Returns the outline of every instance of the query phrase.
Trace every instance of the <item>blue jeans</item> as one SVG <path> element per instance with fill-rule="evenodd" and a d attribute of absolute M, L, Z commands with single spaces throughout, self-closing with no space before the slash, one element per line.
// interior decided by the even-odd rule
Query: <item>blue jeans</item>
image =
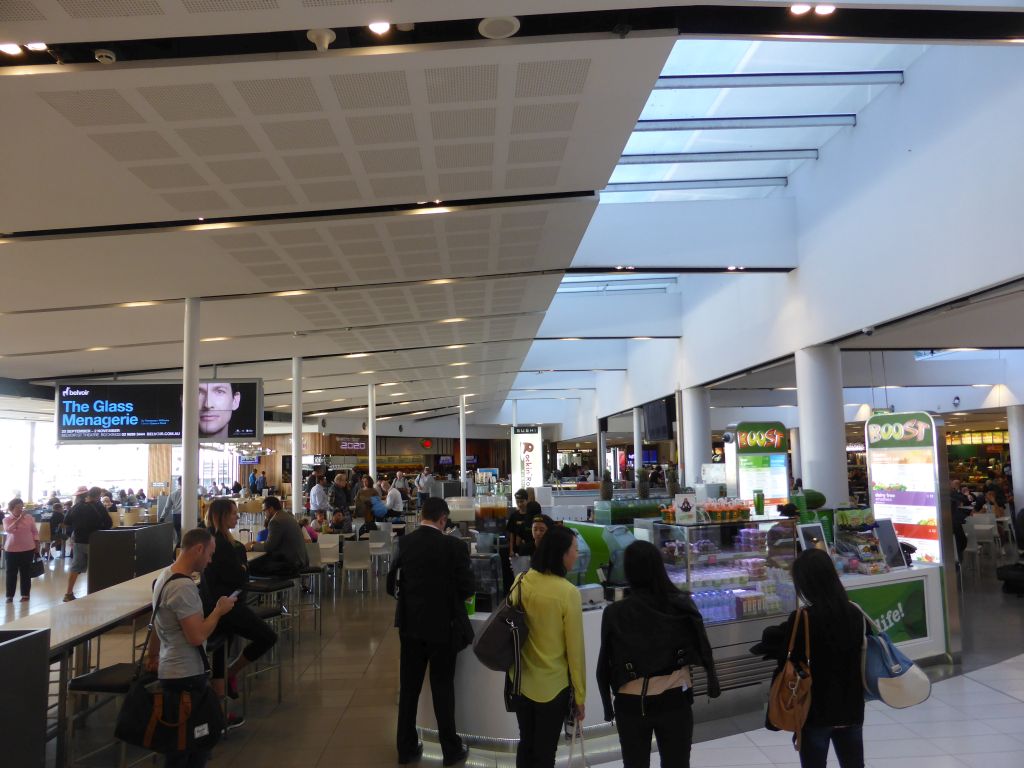
<path fill-rule="evenodd" d="M 802 732 L 800 754 L 801 768 L 825 768 L 830 742 L 833 746 L 841 768 L 864 768 L 863 730 L 861 725 L 842 727 L 805 727 Z"/>

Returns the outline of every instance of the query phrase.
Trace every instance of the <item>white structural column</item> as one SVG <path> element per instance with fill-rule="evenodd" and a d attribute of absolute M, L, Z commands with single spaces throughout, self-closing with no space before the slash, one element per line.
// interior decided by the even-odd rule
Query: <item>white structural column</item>
<path fill-rule="evenodd" d="M 28 461 L 27 495 L 24 497 L 30 501 L 35 500 L 34 481 L 34 476 L 35 468 L 34 464 L 35 458 L 36 426 L 36 422 L 32 421 L 29 426 Z"/>
<path fill-rule="evenodd" d="M 466 457 L 467 453 L 466 436 L 466 415 L 467 395 L 460 395 L 459 400 L 459 436 L 460 458 L 460 482 L 463 496 L 467 494 L 467 464 Z"/>
<path fill-rule="evenodd" d="M 512 400 L 511 424 L 513 428 L 514 427 L 518 426 L 518 400 Z"/>
<path fill-rule="evenodd" d="M 376 434 L 376 403 L 375 384 L 372 383 L 368 385 L 367 395 L 368 399 L 367 412 L 367 420 L 368 437 L 367 441 L 369 474 L 373 482 L 376 482 L 377 476 L 377 457 Z"/>
<path fill-rule="evenodd" d="M 802 463 L 800 437 L 800 428 L 790 428 L 789 433 L 792 465 L 791 467 L 793 479 L 802 478 Z"/>
<path fill-rule="evenodd" d="M 643 449 L 642 432 L 642 407 L 633 407 L 633 448 L 634 454 L 633 475 L 634 487 L 638 487 L 639 475 L 641 469 L 643 465 L 642 454 Z"/>
<path fill-rule="evenodd" d="M 682 420 L 682 391 L 677 389 L 675 393 L 676 429 L 677 475 L 678 480 L 681 486 L 685 485 L 684 474 L 684 450 Z"/>
<path fill-rule="evenodd" d="M 302 487 L 302 441 L 303 423 L 302 400 L 302 358 L 297 356 L 292 358 L 292 402 L 291 407 L 292 421 L 292 513 L 297 518 L 302 518 L 304 510 Z"/>
<path fill-rule="evenodd" d="M 199 357 L 200 335 L 200 302 L 198 298 L 186 298 L 185 303 L 184 334 L 184 348 L 182 382 L 183 389 L 182 400 L 183 413 L 182 426 L 182 515 L 181 525 L 182 533 L 196 527 L 198 518 L 199 444 Z"/>
<path fill-rule="evenodd" d="M 683 437 L 683 459 L 685 474 L 685 485 L 691 487 L 701 482 L 701 465 L 711 460 L 710 392 L 704 387 L 691 387 L 682 391 Z"/>
<path fill-rule="evenodd" d="M 822 345 L 798 350 L 795 354 L 795 360 L 801 444 L 801 474 L 804 488 L 814 489 L 825 495 L 829 508 L 848 503 L 849 493 L 846 460 L 841 356 L 839 348 L 831 345 Z"/>
<path fill-rule="evenodd" d="M 597 454 L 596 467 L 596 479 L 599 481 L 603 480 L 603 472 L 607 469 L 606 462 L 606 433 L 601 430 L 601 419 L 597 421 L 595 448 Z"/>
<path fill-rule="evenodd" d="M 1024 487 L 1024 405 L 1012 405 L 1007 408 L 1007 419 L 1009 435 L 1010 461 L 1012 472 L 1012 476 L 1018 487 Z M 1021 509 L 1021 502 L 1017 502 L 1017 509 Z"/>

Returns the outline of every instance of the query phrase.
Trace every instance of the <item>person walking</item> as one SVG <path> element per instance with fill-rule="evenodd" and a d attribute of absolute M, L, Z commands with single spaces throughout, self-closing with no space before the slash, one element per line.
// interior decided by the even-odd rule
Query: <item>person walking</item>
<path fill-rule="evenodd" d="M 260 475 L 256 479 L 256 495 L 261 496 L 268 486 L 267 483 L 266 471 L 261 471 Z"/>
<path fill-rule="evenodd" d="M 75 599 L 74 588 L 80 574 L 87 572 L 88 567 L 89 542 L 95 531 L 112 528 L 112 520 L 109 513 L 99 502 L 103 492 L 99 487 L 92 487 L 72 508 L 64 523 L 71 528 L 74 546 L 68 584 L 62 601 L 67 602 Z"/>
<path fill-rule="evenodd" d="M 204 643 L 213 633 L 221 619 L 236 606 L 236 597 L 220 596 L 209 615 L 205 615 L 200 592 L 192 577 L 194 573 L 203 573 L 216 552 L 214 538 L 208 529 L 201 527 L 186 531 L 182 538 L 180 553 L 174 563 L 163 571 L 153 586 L 153 630 L 147 650 L 146 668 L 156 673 L 165 696 L 164 711 L 177 712 L 180 694 L 188 690 L 196 700 L 209 683 Z M 165 768 L 205 768 L 210 756 L 210 751 L 170 752 L 165 757 Z"/>
<path fill-rule="evenodd" d="M 215 499 L 210 505 L 207 515 L 207 524 L 214 537 L 215 549 L 210 562 L 203 570 L 200 587 L 205 611 L 212 611 L 219 598 L 240 592 L 244 595 L 249 578 L 245 547 L 235 539 L 231 532 L 238 522 L 237 504 L 229 499 Z M 268 652 L 277 642 L 277 635 L 267 622 L 259 618 L 244 601 L 237 602 L 231 610 L 221 617 L 216 630 L 225 635 L 236 635 L 250 641 L 238 658 L 226 670 L 223 653 L 216 654 L 212 666 L 212 686 L 221 698 L 226 694 L 231 698 L 239 698 L 238 672 Z"/>
<path fill-rule="evenodd" d="M 400 634 L 400 690 L 396 741 L 399 765 L 413 762 L 421 756 L 423 747 L 416 734 L 416 716 L 419 696 L 428 666 L 434 711 L 445 767 L 465 761 L 468 750 L 456 732 L 454 679 L 457 654 L 471 642 L 473 633 L 463 602 L 475 592 L 468 547 L 460 539 L 443 535 L 449 516 L 448 504 L 441 498 L 428 498 L 421 511 L 422 523 L 416 530 L 400 539 L 397 554 L 387 576 L 387 592 L 398 599 L 395 622 Z"/>
<path fill-rule="evenodd" d="M 416 478 L 415 483 L 417 494 L 418 507 L 422 509 L 426 500 L 430 497 L 434 479 L 430 468 L 425 466 L 422 471 Z"/>
<path fill-rule="evenodd" d="M 20 586 L 21 602 L 28 602 L 30 598 L 31 584 L 31 565 L 39 550 L 39 534 L 34 518 L 25 512 L 23 499 L 14 498 L 7 504 L 7 512 L 3 520 L 3 529 L 6 535 L 3 546 L 7 572 L 6 577 L 6 602 L 12 604 L 20 575 Z"/>
<path fill-rule="evenodd" d="M 309 495 L 309 506 L 310 512 L 314 514 L 318 511 L 330 512 L 330 508 L 327 485 L 327 480 L 326 476 L 319 476 Z"/>
<path fill-rule="evenodd" d="M 864 696 L 861 662 L 862 645 L 867 629 L 862 612 L 850 602 L 830 556 L 824 550 L 810 549 L 801 553 L 793 562 L 791 573 L 798 597 L 808 606 L 802 613 L 809 623 L 812 664 L 811 703 L 801 735 L 799 756 L 802 768 L 825 768 L 830 744 L 834 747 L 840 768 L 864 768 L 863 734 Z M 785 624 L 765 629 L 760 644 L 752 650 L 778 660 L 780 670 L 787 655 L 788 642 L 797 614 L 794 610 Z M 805 661 L 802 639 L 794 648 L 794 661 Z M 798 637 L 803 638 L 803 628 L 799 627 Z"/>
<path fill-rule="evenodd" d="M 248 481 L 248 487 L 251 495 L 256 495 L 257 487 L 257 474 L 255 469 L 252 469 L 249 474 L 247 479 Z"/>
<path fill-rule="evenodd" d="M 521 653 L 522 678 L 519 695 L 513 701 L 520 734 L 516 757 L 516 768 L 552 768 L 563 724 L 570 712 L 581 722 L 585 719 L 586 686 L 582 610 L 579 592 L 565 577 L 575 564 L 578 554 L 576 537 L 572 529 L 556 526 L 546 533 L 532 558 L 530 569 L 513 584 L 511 594 L 514 601 L 520 599 L 525 612 L 528 636 Z"/>
<path fill-rule="evenodd" d="M 699 665 L 706 670 L 709 697 L 718 698 L 720 690 L 710 645 L 701 615 L 689 594 L 680 592 L 668 578 L 659 549 L 649 542 L 635 541 L 624 551 L 624 568 L 631 596 L 606 607 L 603 614 L 597 676 L 606 721 L 616 720 L 624 768 L 649 768 L 652 734 L 656 739 L 662 765 L 678 768 L 689 768 L 693 729 L 691 665 Z"/>

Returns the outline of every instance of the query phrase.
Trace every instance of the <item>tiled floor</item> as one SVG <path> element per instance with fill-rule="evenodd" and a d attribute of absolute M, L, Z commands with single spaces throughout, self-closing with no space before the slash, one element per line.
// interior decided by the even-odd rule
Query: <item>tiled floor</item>
<path fill-rule="evenodd" d="M 277 705 L 273 674 L 255 680 L 246 724 L 217 747 L 212 767 L 289 768 L 388 766 L 395 764 L 394 737 L 398 680 L 398 637 L 392 625 L 394 603 L 379 591 L 358 595 L 348 592 L 335 603 L 325 602 L 323 636 L 315 635 L 310 618 L 305 616 L 293 663 L 287 639 L 282 645 L 285 656 L 283 704 Z M 1020 655 L 1024 625 L 1024 601 L 998 593 L 998 585 L 984 580 L 968 584 L 964 668 L 971 671 L 934 684 L 932 699 L 920 706 L 899 712 L 877 704 L 870 704 L 865 728 L 866 760 L 870 768 L 1019 768 L 1024 764 L 1024 655 Z M 750 712 L 726 720 L 697 724 L 692 762 L 694 768 L 724 768 L 746 766 L 789 768 L 799 762 L 787 735 L 761 730 L 762 712 Z M 45 577 L 35 580 L 31 603 L 7 606 L 2 622 L 58 603 L 66 583 L 67 560 L 55 562 Z M 130 652 L 125 635 L 103 639 L 103 664 L 124 660 Z M 470 768 L 502 768 L 514 764 L 511 755 L 496 756 L 472 751 Z M 109 715 L 96 715 L 78 739 L 81 744 L 110 734 Z M 620 767 L 606 739 L 603 744 L 587 745 L 592 764 Z M 440 765 L 438 748 L 428 742 L 423 766 Z M 88 763 L 97 766 L 114 766 L 112 752 Z M 559 763 L 564 766 L 566 751 L 561 750 Z M 963 670 L 946 669 L 947 676 Z M 656 754 L 651 766 L 660 765 Z"/>

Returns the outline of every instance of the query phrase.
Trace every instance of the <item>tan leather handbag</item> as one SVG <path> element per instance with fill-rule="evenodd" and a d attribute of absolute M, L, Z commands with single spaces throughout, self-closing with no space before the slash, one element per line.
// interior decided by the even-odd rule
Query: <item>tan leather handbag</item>
<path fill-rule="evenodd" d="M 811 661 L 809 635 L 809 615 L 800 607 L 796 615 L 787 650 L 787 654 L 782 667 L 774 679 L 770 690 L 768 706 L 768 721 L 781 731 L 793 732 L 796 736 L 794 745 L 799 751 L 801 731 L 807 718 L 811 702 Z M 798 631 L 801 623 L 803 619 L 804 651 L 804 660 L 796 661 L 793 656 Z"/>

